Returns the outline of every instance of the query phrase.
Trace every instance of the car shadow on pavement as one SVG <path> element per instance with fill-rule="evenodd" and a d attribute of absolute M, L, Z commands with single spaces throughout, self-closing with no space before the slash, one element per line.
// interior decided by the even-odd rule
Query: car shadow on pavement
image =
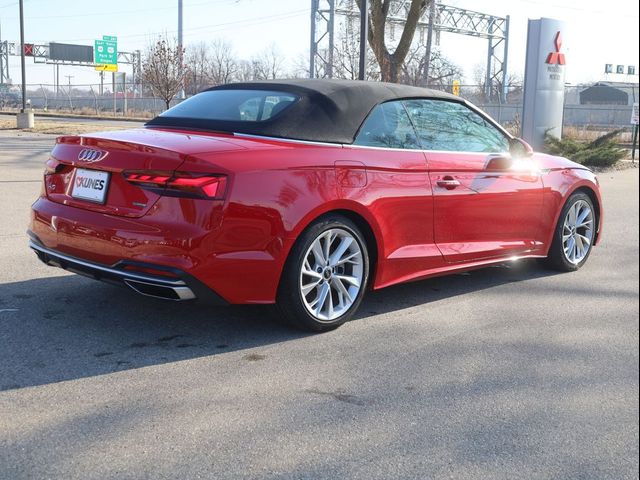
<path fill-rule="evenodd" d="M 277 313 L 272 306 L 242 306 L 214 307 L 191 303 L 175 303 L 138 296 L 129 290 L 97 282 L 75 275 L 64 275 L 4 284 L 0 298 L 0 337 L 2 344 L 0 351 L 0 391 L 82 378 L 149 366 L 237 351 L 299 339 L 311 335 L 281 325 L 274 320 Z M 354 321 L 358 322 L 370 317 L 502 285 L 546 276 L 554 274 L 532 261 L 524 261 L 517 264 L 506 264 L 469 273 L 442 277 L 396 286 L 367 294 Z"/>

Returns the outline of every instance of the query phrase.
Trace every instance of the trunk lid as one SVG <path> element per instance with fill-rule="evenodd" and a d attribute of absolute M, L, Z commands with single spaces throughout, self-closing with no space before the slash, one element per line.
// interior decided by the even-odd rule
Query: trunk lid
<path fill-rule="evenodd" d="M 48 198 L 55 202 L 101 213 L 130 217 L 140 217 L 147 213 L 159 198 L 160 194 L 141 188 L 127 181 L 123 175 L 124 171 L 174 172 L 190 157 L 202 153 L 222 153 L 245 149 L 230 138 L 178 132 L 171 132 L 144 128 L 140 129 L 76 136 L 59 137 L 48 161 L 45 176 L 45 189 Z"/>

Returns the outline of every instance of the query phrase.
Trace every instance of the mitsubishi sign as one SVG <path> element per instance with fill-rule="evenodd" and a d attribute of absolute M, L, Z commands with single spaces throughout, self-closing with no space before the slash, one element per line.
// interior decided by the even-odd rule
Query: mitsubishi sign
<path fill-rule="evenodd" d="M 529 20 L 528 30 L 525 74 L 523 115 L 522 126 L 522 137 L 536 149 L 543 147 L 545 131 L 559 138 L 562 130 L 564 98 L 564 82 L 567 59 L 562 50 L 564 24 L 558 20 L 543 18 L 538 20 Z"/>

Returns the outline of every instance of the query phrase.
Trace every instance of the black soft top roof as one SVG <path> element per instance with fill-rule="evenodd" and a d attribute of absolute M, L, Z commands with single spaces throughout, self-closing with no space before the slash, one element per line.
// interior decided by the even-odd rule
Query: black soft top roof
<path fill-rule="evenodd" d="M 288 92 L 299 96 L 299 100 L 272 119 L 257 122 L 209 120 L 159 116 L 148 122 L 147 126 L 160 126 L 181 127 L 311 141 L 349 144 L 353 142 L 358 130 L 369 113 L 376 105 L 391 100 L 409 98 L 440 98 L 462 102 L 460 98 L 446 93 L 412 86 L 379 82 L 319 79 L 294 79 L 235 83 L 214 87 L 208 90 L 267 90 Z"/>

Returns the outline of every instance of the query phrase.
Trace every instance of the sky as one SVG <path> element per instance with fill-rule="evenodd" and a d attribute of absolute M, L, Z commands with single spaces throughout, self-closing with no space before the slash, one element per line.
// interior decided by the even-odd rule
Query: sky
<path fill-rule="evenodd" d="M 517 74 L 523 74 L 528 19 L 547 17 L 566 21 L 563 49 L 568 61 L 566 81 L 573 84 L 604 80 L 604 63 L 639 66 L 639 9 L 637 0 L 577 0 L 448 0 L 441 3 L 500 16 L 511 15 L 509 70 Z M 108 2 L 92 0 L 25 0 L 25 43 L 61 42 L 92 45 L 94 39 L 107 35 L 117 36 L 119 51 L 143 50 L 161 34 L 177 36 L 177 0 L 112 0 Z M 187 49 L 189 44 L 223 39 L 230 43 L 238 58 L 248 58 L 273 45 L 287 60 L 290 66 L 305 62 L 309 52 L 310 0 L 184 0 L 184 42 Z M 472 82 L 474 67 L 485 62 L 487 45 L 486 40 L 452 34 L 442 34 L 439 48 L 443 54 L 462 67 L 466 78 L 460 79 L 467 83 Z M 18 0 L 0 0 L 0 39 L 19 42 Z M 99 82 L 99 74 L 89 67 L 61 66 L 60 77 L 66 84 L 68 74 L 73 84 L 95 84 Z M 30 57 L 27 61 L 27 84 L 53 84 L 53 65 L 35 64 Z M 10 74 L 14 84 L 20 81 L 20 57 L 10 57 Z M 608 80 L 638 81 L 638 77 L 614 76 Z"/>

